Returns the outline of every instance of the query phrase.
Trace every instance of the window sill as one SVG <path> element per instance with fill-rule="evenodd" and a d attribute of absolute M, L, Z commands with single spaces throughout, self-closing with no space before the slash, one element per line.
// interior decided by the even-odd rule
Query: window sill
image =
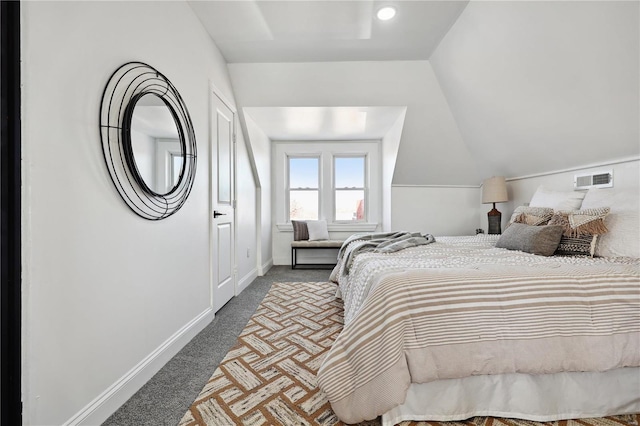
<path fill-rule="evenodd" d="M 327 226 L 329 232 L 374 232 L 377 228 L 379 224 L 377 223 L 329 223 Z M 293 232 L 293 228 L 291 223 L 279 223 L 275 225 L 280 232 Z"/>

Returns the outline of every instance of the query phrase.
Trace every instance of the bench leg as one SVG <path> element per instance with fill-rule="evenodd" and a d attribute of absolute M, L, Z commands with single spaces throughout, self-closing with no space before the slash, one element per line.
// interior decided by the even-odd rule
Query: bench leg
<path fill-rule="evenodd" d="M 296 263 L 296 249 L 292 247 L 291 258 L 291 269 L 295 269 Z"/>

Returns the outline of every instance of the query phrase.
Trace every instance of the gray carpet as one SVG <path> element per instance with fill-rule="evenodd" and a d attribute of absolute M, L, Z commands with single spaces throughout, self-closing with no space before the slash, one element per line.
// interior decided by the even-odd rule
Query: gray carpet
<path fill-rule="evenodd" d="M 226 304 L 216 315 L 214 320 L 190 342 L 129 400 L 117 411 L 102 424 L 106 426 L 152 425 L 176 425 L 188 409 L 228 351 L 234 344 L 247 322 L 274 282 L 309 281 L 328 281 L 330 270 L 292 270 L 287 266 L 274 266 L 265 276 L 259 277 L 239 295 Z"/>

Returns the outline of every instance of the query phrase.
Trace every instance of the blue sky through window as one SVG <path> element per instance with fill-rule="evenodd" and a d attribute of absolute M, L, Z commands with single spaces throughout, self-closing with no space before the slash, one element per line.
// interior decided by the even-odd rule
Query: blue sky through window
<path fill-rule="evenodd" d="M 335 157 L 335 188 L 350 188 L 355 187 L 360 188 L 364 188 L 365 164 L 365 157 Z"/>
<path fill-rule="evenodd" d="M 289 187 L 292 188 L 318 188 L 318 181 L 319 175 L 318 171 L 319 163 L 319 158 L 289 158 L 289 180 L 290 178 Z"/>

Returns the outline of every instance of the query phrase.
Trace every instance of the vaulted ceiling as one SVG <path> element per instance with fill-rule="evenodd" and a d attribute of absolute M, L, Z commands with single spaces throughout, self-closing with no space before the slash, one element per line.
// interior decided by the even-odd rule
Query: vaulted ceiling
<path fill-rule="evenodd" d="M 195 1 L 188 2 L 229 63 L 248 62 L 304 62 L 418 60 L 427 60 L 469 1 L 373 1 L 369 0 L 341 1 L 254 1 Z M 378 20 L 375 15 L 379 8 L 394 4 L 398 12 L 393 19 L 388 21 Z"/>
<path fill-rule="evenodd" d="M 393 182 L 397 184 L 475 185 L 489 175 L 519 176 L 593 164 L 607 160 L 640 156 L 639 2 L 631 1 L 387 1 L 291 1 L 193 1 L 189 3 L 226 59 L 241 115 L 243 108 L 253 108 L 253 113 L 295 116 L 294 108 L 321 108 L 332 117 L 353 113 L 353 108 L 407 107 Z M 398 12 L 396 18 L 382 23 L 373 16 L 380 6 L 393 4 Z M 280 139 L 288 138 L 280 130 L 301 124 L 290 122 L 278 130 Z"/>

